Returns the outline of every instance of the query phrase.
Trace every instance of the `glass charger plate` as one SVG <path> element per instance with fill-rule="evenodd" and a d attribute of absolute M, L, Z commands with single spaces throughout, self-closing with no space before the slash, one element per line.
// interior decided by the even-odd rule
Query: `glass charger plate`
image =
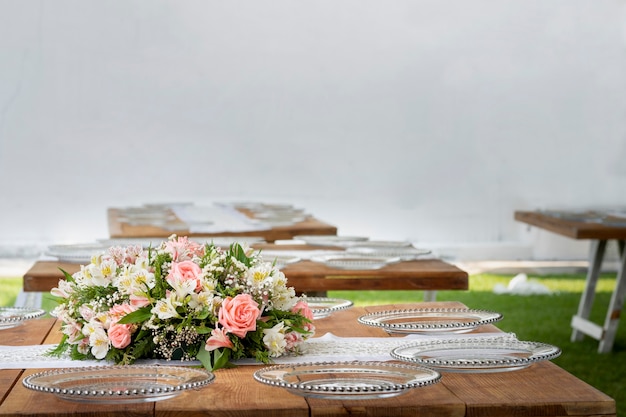
<path fill-rule="evenodd" d="M 78 263 L 90 263 L 92 255 L 103 254 L 110 248 L 104 244 L 99 242 L 99 243 L 72 244 L 62 245 L 51 245 L 46 252 L 47 255 L 55 257 L 61 262 Z"/>
<path fill-rule="evenodd" d="M 430 250 L 411 247 L 377 247 L 365 245 L 357 245 L 346 248 L 346 252 L 349 253 L 369 256 L 382 257 L 396 257 L 402 260 L 413 260 L 421 256 L 432 253 Z"/>
<path fill-rule="evenodd" d="M 471 331 L 479 326 L 496 322 L 502 319 L 502 314 L 490 311 L 455 308 L 427 308 L 425 309 L 412 309 L 385 311 L 367 314 L 359 317 L 358 322 L 369 326 L 380 327 L 390 333 L 462 333 Z"/>
<path fill-rule="evenodd" d="M 24 321 L 34 319 L 42 316 L 46 314 L 45 310 L 41 309 L 22 307 L 0 307 L 0 330 L 16 327 L 24 322 Z"/>
<path fill-rule="evenodd" d="M 302 260 L 300 257 L 294 255 L 276 254 L 269 253 L 265 252 L 261 252 L 262 257 L 265 262 L 273 263 L 277 268 L 281 269 L 289 264 L 296 263 Z"/>
<path fill-rule="evenodd" d="M 306 244 L 314 246 L 337 246 L 342 247 L 364 242 L 368 240 L 369 238 L 361 236 L 348 236 L 326 235 L 300 235 L 292 238 L 296 240 L 303 240 Z"/>
<path fill-rule="evenodd" d="M 365 255 L 342 253 L 343 254 L 312 256 L 310 261 L 321 263 L 331 268 L 351 270 L 372 270 L 382 268 L 391 263 L 399 262 L 400 258 L 385 257 L 381 257 Z"/>
<path fill-rule="evenodd" d="M 359 399 L 374 399 L 391 397 L 399 395 L 411 389 L 431 385 L 438 382 L 441 378 L 441 374 L 434 370 L 419 366 L 388 363 L 384 362 L 322 362 L 272 366 L 254 372 L 254 378 L 259 382 L 272 386 L 284 388 L 294 394 L 309 397 L 346 400 Z"/>
<path fill-rule="evenodd" d="M 511 371 L 523 369 L 537 362 L 554 359 L 560 355 L 561 351 L 558 347 L 542 343 L 534 342 L 520 341 L 514 338 L 481 338 L 480 337 L 451 340 L 441 340 L 426 342 L 417 342 L 392 349 L 391 356 L 397 359 L 418 364 L 441 371 L 454 372 L 470 372 L 474 373 Z"/>
<path fill-rule="evenodd" d="M 148 366 L 133 365 L 129 366 L 115 366 L 72 368 L 53 370 L 33 374 L 23 378 L 23 384 L 26 388 L 37 391 L 54 394 L 62 399 L 71 401 L 103 404 L 112 403 L 116 404 L 159 401 L 175 397 L 184 391 L 190 389 L 198 388 L 212 383 L 215 378 L 214 374 L 203 369 L 178 366 Z"/>
<path fill-rule="evenodd" d="M 343 299 L 322 297 L 307 297 L 306 300 L 310 309 L 311 309 L 313 313 L 314 319 L 319 319 L 324 318 L 330 316 L 334 312 L 345 309 L 349 308 L 353 305 L 352 301 Z"/>

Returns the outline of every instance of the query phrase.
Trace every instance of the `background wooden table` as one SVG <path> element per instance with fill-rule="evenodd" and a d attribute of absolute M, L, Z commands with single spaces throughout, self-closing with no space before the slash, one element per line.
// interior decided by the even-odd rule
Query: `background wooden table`
<path fill-rule="evenodd" d="M 165 229 L 157 226 L 147 225 L 132 225 L 122 220 L 120 209 L 110 207 L 107 211 L 109 234 L 111 238 L 133 238 L 156 237 L 167 238 L 174 233 L 180 236 L 198 237 L 217 236 L 248 236 L 261 237 L 269 242 L 273 242 L 277 240 L 289 240 L 298 235 L 337 235 L 337 227 L 321 221 L 315 218 L 310 216 L 299 222 L 286 226 L 277 226 L 264 230 L 255 230 L 232 232 L 227 231 L 223 232 L 210 233 L 202 232 L 195 233 L 190 231 L 186 225 L 182 222 L 179 230 Z"/>
<path fill-rule="evenodd" d="M 589 265 L 584 292 L 581 297 L 577 313 L 572 319 L 572 341 L 581 340 L 585 334 L 599 341 L 598 352 L 603 353 L 609 353 L 612 349 L 626 295 L 626 253 L 625 249 L 626 231 L 626 219 L 622 219 L 608 216 L 605 222 L 585 220 L 585 216 L 591 219 L 599 217 L 602 213 L 594 213 L 540 212 L 516 211 L 514 215 L 516 220 L 560 235 L 579 240 L 584 239 L 590 240 Z M 604 324 L 601 326 L 589 320 L 595 296 L 596 288 L 605 254 L 606 246 L 609 240 L 617 240 L 621 260 L 618 268 L 615 287 L 607 311 Z"/>
<path fill-rule="evenodd" d="M 335 290 L 422 290 L 426 291 L 443 290 L 467 290 L 469 286 L 469 278 L 467 273 L 455 266 L 437 259 L 425 259 L 390 264 L 378 270 L 348 270 L 331 268 L 323 264 L 310 261 L 302 261 L 285 266 L 282 270 L 287 278 L 289 286 L 293 286 L 299 293 L 305 293 Z M 80 264 L 53 261 L 37 261 L 23 276 L 23 291 L 49 292 L 64 276 L 60 269 L 72 274 L 80 270 Z"/>
<path fill-rule="evenodd" d="M 43 417 L 78 416 L 116 417 L 120 415 L 149 416 L 194 416 L 207 415 L 223 417 L 271 416 L 275 417 L 322 416 L 328 417 L 352 415 L 369 416 L 444 416 L 448 417 L 475 416 L 545 416 L 601 416 L 612 417 L 616 415 L 615 400 L 575 377 L 551 362 L 541 362 L 522 370 L 498 373 L 443 373 L 441 382 L 431 386 L 414 389 L 394 398 L 370 400 L 329 400 L 299 397 L 280 388 L 263 385 L 255 381 L 251 374 L 262 366 L 244 366 L 216 371 L 216 381 L 207 387 L 183 393 L 178 397 L 160 402 L 123 405 L 101 405 L 74 403 L 57 399 L 54 395 L 28 390 L 20 384 L 24 376 L 41 371 L 37 369 L 19 370 L 0 370 L 1 392 L 0 416 L 39 416 Z M 369 307 L 357 307 L 337 312 L 328 318 L 316 321 L 316 334 L 320 336 L 328 332 L 345 337 L 393 337 L 381 329 L 358 324 L 357 318 L 364 313 L 399 308 L 432 307 L 463 307 L 459 302 L 440 302 Z M 21 345 L 45 343 L 57 343 L 60 339 L 59 324 L 52 319 L 38 319 L 27 325 L 3 331 L 4 344 Z M 496 331 L 495 326 L 482 326 L 479 331 Z"/>

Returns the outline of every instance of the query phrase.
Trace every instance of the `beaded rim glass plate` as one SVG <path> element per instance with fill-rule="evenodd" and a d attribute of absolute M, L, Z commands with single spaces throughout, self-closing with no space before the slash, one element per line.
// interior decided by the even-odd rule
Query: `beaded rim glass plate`
<path fill-rule="evenodd" d="M 380 327 L 390 333 L 401 333 L 405 334 L 422 333 L 463 333 L 471 331 L 479 326 L 496 322 L 502 319 L 502 314 L 490 311 L 461 308 L 426 308 L 422 309 L 409 309 L 375 312 L 358 317 L 359 323 L 375 327 Z"/>
<path fill-rule="evenodd" d="M 349 308 L 353 306 L 353 302 L 349 300 L 341 299 L 337 298 L 317 297 L 307 297 L 306 300 L 310 309 L 311 309 L 313 313 L 314 319 L 321 319 L 330 316 L 334 312 L 342 310 Z"/>
<path fill-rule="evenodd" d="M 281 254 L 273 254 L 261 252 L 264 261 L 274 264 L 277 268 L 281 269 L 286 266 L 290 264 L 300 262 L 301 258 L 297 256 Z"/>
<path fill-rule="evenodd" d="M 421 256 L 426 255 L 431 253 L 431 251 L 427 249 L 421 249 L 413 247 L 380 247 L 368 246 L 366 243 L 362 245 L 358 245 L 346 248 L 346 252 L 361 255 L 383 257 L 396 257 L 402 260 L 413 260 Z"/>
<path fill-rule="evenodd" d="M 61 262 L 78 263 L 89 263 L 93 255 L 105 253 L 109 247 L 100 242 L 98 243 L 93 243 L 58 245 L 50 245 L 46 253 L 47 255 L 55 257 Z"/>
<path fill-rule="evenodd" d="M 53 394 L 62 399 L 70 401 L 102 404 L 113 403 L 117 404 L 124 403 L 152 402 L 172 398 L 189 389 L 200 388 L 213 382 L 215 378 L 214 374 L 202 368 L 195 368 L 180 366 L 166 366 L 130 365 L 128 366 L 116 366 L 69 368 L 45 371 L 27 376 L 22 381 L 24 386 L 29 389 L 41 392 Z"/>
<path fill-rule="evenodd" d="M 421 365 L 440 371 L 473 373 L 502 372 L 523 369 L 537 362 L 554 359 L 561 354 L 560 348 L 547 344 L 535 342 L 522 341 L 509 337 L 486 338 L 480 337 L 471 338 L 417 342 L 392 349 L 391 356 L 396 359 Z"/>
<path fill-rule="evenodd" d="M 306 244 L 316 246 L 336 246 L 343 247 L 365 242 L 369 239 L 368 237 L 358 236 L 350 236 L 328 235 L 299 235 L 292 238 L 296 240 L 303 240 Z"/>
<path fill-rule="evenodd" d="M 431 385 L 440 381 L 442 375 L 435 370 L 419 366 L 384 362 L 321 362 L 315 363 L 288 364 L 268 367 L 254 372 L 254 379 L 267 385 L 284 388 L 294 394 L 306 397 L 347 400 L 374 399 L 393 397 L 404 393 L 411 389 Z"/>
<path fill-rule="evenodd" d="M 391 263 L 399 262 L 401 260 L 396 257 L 379 257 L 346 253 L 344 254 L 313 256 L 309 260 L 320 263 L 332 268 L 351 270 L 373 270 L 382 268 Z"/>
<path fill-rule="evenodd" d="M 41 317 L 46 314 L 46 311 L 42 309 L 23 307 L 0 307 L 0 330 L 12 328 L 22 324 L 25 321 Z"/>

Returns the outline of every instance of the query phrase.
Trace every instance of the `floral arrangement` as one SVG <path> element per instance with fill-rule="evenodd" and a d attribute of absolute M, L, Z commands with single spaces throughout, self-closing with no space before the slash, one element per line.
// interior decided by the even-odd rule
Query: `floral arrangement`
<path fill-rule="evenodd" d="M 270 363 L 272 358 L 288 354 L 299 354 L 302 342 L 314 334 L 313 317 L 304 297 L 297 297 L 293 288 L 287 286 L 287 278 L 273 263 L 264 261 L 260 253 L 235 243 L 226 249 L 209 244 L 202 245 L 187 238 L 174 236 L 154 248 L 144 249 L 140 246 L 112 247 L 103 254 L 93 256 L 91 262 L 72 275 L 64 271 L 65 277 L 52 292 L 59 302 L 53 313 L 62 321 L 63 339 L 51 353 L 58 356 L 68 351 L 72 359 L 105 359 L 120 364 L 130 364 L 141 358 L 162 358 L 168 360 L 200 360 L 207 369 L 213 370 L 233 365 L 231 361 L 242 358 L 254 358 L 261 363 Z"/>

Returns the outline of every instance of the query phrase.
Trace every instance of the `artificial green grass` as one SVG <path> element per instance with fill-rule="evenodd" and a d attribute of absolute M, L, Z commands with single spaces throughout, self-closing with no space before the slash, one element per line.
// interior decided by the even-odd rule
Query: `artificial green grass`
<path fill-rule="evenodd" d="M 507 285 L 513 275 L 478 274 L 470 277 L 470 291 L 437 291 L 437 301 L 459 301 L 471 308 L 497 311 L 503 315 L 503 320 L 496 324 L 503 331 L 515 333 L 519 339 L 553 344 L 561 348 L 564 353 L 553 362 L 616 400 L 618 416 L 626 416 L 626 335 L 626 324 L 620 323 L 613 351 L 606 354 L 597 353 L 598 341 L 588 337 L 579 342 L 570 342 L 571 331 L 570 319 L 576 313 L 585 281 L 585 275 L 553 275 L 534 278 L 554 292 L 550 295 L 498 295 L 492 291 L 496 284 Z M 367 305 L 422 302 L 423 291 L 329 291 L 328 296 L 349 299 L 357 305 Z M 615 282 L 615 275 L 605 274 L 600 277 L 591 317 L 597 324 L 602 324 Z M 0 278 L 0 306 L 12 306 L 22 285 L 21 278 Z M 54 302 L 44 294 L 43 307 L 48 310 L 54 307 Z"/>

